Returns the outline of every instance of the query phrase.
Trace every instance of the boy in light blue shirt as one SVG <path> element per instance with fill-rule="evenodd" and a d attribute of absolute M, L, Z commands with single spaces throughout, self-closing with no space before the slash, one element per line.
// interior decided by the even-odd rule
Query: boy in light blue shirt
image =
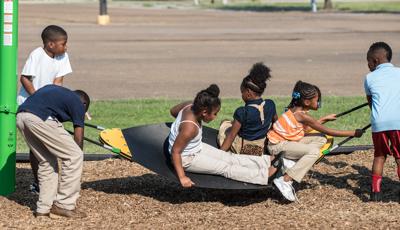
<path fill-rule="evenodd" d="M 400 93 L 400 68 L 396 67 L 390 63 L 392 56 L 392 51 L 389 45 L 384 42 L 376 42 L 371 45 L 368 51 L 367 56 L 368 66 L 371 72 L 365 77 L 364 86 L 366 94 L 371 110 L 372 137 L 375 151 L 372 172 L 371 201 L 382 201 L 381 188 L 381 184 L 383 168 L 387 155 L 393 155 L 397 164 L 397 172 L 400 179 Z"/>

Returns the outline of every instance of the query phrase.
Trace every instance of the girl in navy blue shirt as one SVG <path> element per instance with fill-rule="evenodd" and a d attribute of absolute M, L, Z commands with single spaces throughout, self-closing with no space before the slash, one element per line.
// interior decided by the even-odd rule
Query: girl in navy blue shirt
<path fill-rule="evenodd" d="M 218 141 L 222 150 L 242 154 L 259 155 L 263 154 L 265 145 L 266 135 L 272 124 L 277 118 L 275 103 L 269 99 L 265 100 L 261 97 L 265 90 L 266 86 L 266 81 L 271 78 L 270 69 L 262 63 L 255 63 L 249 73 L 243 80 L 240 87 L 242 98 L 245 103 L 245 105 L 236 109 L 233 116 L 234 117 L 234 121 L 223 121 L 220 127 L 218 137 Z"/>

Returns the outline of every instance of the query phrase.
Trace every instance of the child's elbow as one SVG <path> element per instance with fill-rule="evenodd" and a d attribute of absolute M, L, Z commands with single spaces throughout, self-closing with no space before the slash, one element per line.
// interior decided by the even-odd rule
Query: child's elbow
<path fill-rule="evenodd" d="M 175 119 L 177 116 L 179 111 L 177 111 L 176 106 L 175 106 L 171 108 L 170 111 L 170 115 L 174 117 Z"/>
<path fill-rule="evenodd" d="M 21 74 L 19 81 L 20 79 L 20 83 L 23 84 L 24 84 L 25 79 L 26 77 L 22 75 Z"/>
<path fill-rule="evenodd" d="M 171 108 L 170 111 L 170 115 L 174 117 L 176 117 L 174 110 L 174 108 Z"/>

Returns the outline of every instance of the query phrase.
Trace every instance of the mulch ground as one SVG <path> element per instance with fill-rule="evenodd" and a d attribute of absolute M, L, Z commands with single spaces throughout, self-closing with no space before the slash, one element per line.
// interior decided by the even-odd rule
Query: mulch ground
<path fill-rule="evenodd" d="M 58 24 L 65 27 L 69 34 L 69 50 L 74 72 L 64 80 L 68 87 L 85 89 L 94 99 L 144 98 L 155 97 L 188 98 L 201 88 L 215 82 L 222 86 L 222 97 L 239 97 L 239 83 L 252 64 L 258 61 L 265 61 L 273 70 L 274 77 L 269 86 L 267 95 L 289 95 L 295 81 L 301 79 L 319 85 L 326 95 L 363 95 L 362 84 L 363 76 L 368 72 L 364 54 L 372 42 L 382 40 L 389 42 L 395 51 L 394 63 L 398 62 L 399 39 L 398 14 L 360 14 L 285 12 L 266 13 L 189 10 L 156 10 L 132 9 L 128 7 L 110 7 L 111 25 L 104 28 L 95 24 L 98 11 L 98 3 L 85 4 L 20 4 L 19 71 L 29 52 L 41 44 L 40 33 L 47 24 Z M 316 166 L 302 183 L 297 186 L 300 203 L 284 203 L 279 192 L 271 188 L 258 191 L 229 191 L 202 189 L 184 189 L 134 163 L 119 159 L 94 162 L 85 162 L 81 195 L 78 207 L 89 215 L 85 220 L 65 220 L 35 219 L 32 214 L 37 197 L 27 192 L 32 178 L 29 164 L 17 164 L 17 191 L 8 197 L 0 197 L 0 229 L 78 229 L 159 229 L 163 228 L 184 229 L 266 229 L 308 228 L 327 229 L 399 229 L 399 194 L 400 186 L 394 161 L 391 157 L 385 166 L 385 174 L 383 181 L 384 203 L 367 203 L 369 193 L 372 152 L 359 152 L 348 156 L 331 157 Z"/>
<path fill-rule="evenodd" d="M 32 179 L 29 164 L 17 164 L 17 191 L 9 197 L 0 197 L 0 228 L 10 228 L 33 229 L 50 227 L 72 229 L 79 228 L 114 229 L 159 229 L 163 228 L 184 229 L 198 228 L 205 229 L 239 229 L 243 228 L 256 229 L 272 228 L 277 229 L 297 228 L 340 229 L 379 229 L 398 228 L 400 216 L 399 211 L 400 184 L 396 174 L 396 165 L 393 158 L 389 158 L 385 166 L 385 174 L 383 180 L 384 201 L 380 203 L 368 203 L 370 180 L 370 172 L 373 152 L 357 152 L 351 155 L 332 156 L 315 166 L 303 182 L 296 187 L 300 203 L 288 203 L 283 200 L 278 191 L 272 188 L 264 190 L 249 191 L 201 189 L 197 188 L 185 189 L 151 172 L 137 164 L 123 160 L 115 159 L 93 162 L 85 162 L 81 195 L 78 204 L 79 209 L 88 213 L 88 218 L 80 220 L 69 220 L 35 219 L 32 213 L 37 197 L 27 192 Z"/>

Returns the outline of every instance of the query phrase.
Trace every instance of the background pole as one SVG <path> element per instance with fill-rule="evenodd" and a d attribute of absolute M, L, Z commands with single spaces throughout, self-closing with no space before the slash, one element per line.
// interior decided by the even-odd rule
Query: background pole
<path fill-rule="evenodd" d="M 311 11 L 315 13 L 316 11 L 317 13 L 317 5 L 316 0 L 311 0 Z"/>
<path fill-rule="evenodd" d="M 100 6 L 100 10 L 97 21 L 99 25 L 108 25 L 110 22 L 110 18 L 107 13 L 107 0 L 99 0 Z"/>
<path fill-rule="evenodd" d="M 18 0 L 1 0 L 0 5 L 0 195 L 8 195 L 15 191 L 16 148 L 16 111 L 17 107 L 16 102 L 17 80 L 17 71 L 18 27 Z"/>

